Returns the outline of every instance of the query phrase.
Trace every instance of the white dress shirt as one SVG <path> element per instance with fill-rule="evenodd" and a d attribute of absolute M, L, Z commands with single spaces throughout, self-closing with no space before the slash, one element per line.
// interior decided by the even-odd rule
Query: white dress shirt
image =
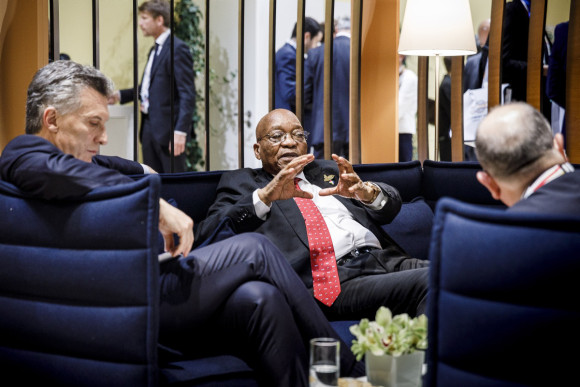
<path fill-rule="evenodd" d="M 405 67 L 399 76 L 399 90 L 398 101 L 399 123 L 399 133 L 416 134 L 417 96 L 417 89 L 418 79 L 416 74 L 412 71 L 406 68 Z"/>
<path fill-rule="evenodd" d="M 163 45 L 169 36 L 171 31 L 172 30 L 168 29 L 162 33 L 154 42 L 158 45 L 157 49 L 153 49 L 151 52 L 145 69 L 141 86 L 141 111 L 146 114 L 148 113 L 149 101 L 149 94 L 150 78 L 154 55 L 159 55 L 160 51 L 161 52 Z"/>

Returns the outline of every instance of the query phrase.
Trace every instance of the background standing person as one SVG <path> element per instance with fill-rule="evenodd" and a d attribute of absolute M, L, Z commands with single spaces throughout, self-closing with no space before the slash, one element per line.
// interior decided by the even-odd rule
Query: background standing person
<path fill-rule="evenodd" d="M 451 57 L 443 57 L 444 64 L 447 72 L 444 77 L 439 87 L 439 94 L 440 98 L 439 105 L 439 152 L 441 161 L 451 161 L 451 139 L 450 135 L 451 123 L 451 119 L 450 115 L 451 111 L 451 67 L 452 69 Z"/>
<path fill-rule="evenodd" d="M 295 23 L 290 39 L 276 52 L 275 59 L 275 108 L 281 108 L 289 110 L 296 113 L 296 31 L 297 27 Z M 311 48 L 317 47 L 322 37 L 322 32 L 319 23 L 314 19 L 310 17 L 306 17 L 304 21 L 304 53 L 307 54 Z"/>
<path fill-rule="evenodd" d="M 184 172 L 186 168 L 186 156 L 185 151 L 188 138 L 193 135 L 193 115 L 195 107 L 195 87 L 192 55 L 187 45 L 177 37 L 173 37 L 174 41 L 174 118 L 171 117 L 171 31 L 169 27 L 170 17 L 170 6 L 165 0 L 149 0 L 139 5 L 139 25 L 144 35 L 152 37 L 155 41 L 155 46 L 151 49 L 139 89 L 141 120 L 140 136 L 144 163 L 159 172 L 170 172 L 171 136 L 173 136 L 174 148 L 174 172 Z M 134 88 L 118 91 L 110 99 L 110 103 L 126 103 L 134 100 Z"/>
<path fill-rule="evenodd" d="M 418 79 L 416 74 L 405 66 L 406 56 L 399 54 L 399 88 L 398 101 L 399 123 L 399 161 L 411 161 L 413 157 L 413 137 L 416 133 L 417 95 L 417 87 Z"/>
<path fill-rule="evenodd" d="M 350 84 L 350 18 L 344 17 L 337 22 L 338 30 L 333 40 L 333 64 L 332 107 L 332 131 L 333 137 L 332 152 L 348 159 L 349 151 L 349 116 Z M 308 59 L 305 63 L 305 105 L 312 104 L 309 126 L 305 127 L 310 131 L 309 143 L 313 148 L 313 153 L 316 158 L 324 158 L 324 43 L 308 52 Z"/>
<path fill-rule="evenodd" d="M 482 21 L 481 21 L 478 27 L 477 33 L 476 36 L 476 40 L 477 48 L 478 52 L 482 50 L 480 49 L 486 45 L 490 29 L 490 24 L 491 20 L 490 19 L 486 19 Z"/>
<path fill-rule="evenodd" d="M 565 126 L 566 70 L 569 21 L 556 25 L 554 32 L 554 42 L 551 55 L 550 54 L 546 86 L 546 94 L 551 101 L 557 105 L 563 117 L 557 116 L 562 125 L 554 124 L 552 126 L 563 135 L 564 141 L 566 137 Z"/>
<path fill-rule="evenodd" d="M 525 102 L 527 97 L 527 69 L 529 30 L 531 7 L 531 0 L 515 0 L 506 3 L 505 7 L 503 29 L 502 34 L 501 61 L 502 83 L 509 83 L 512 91 L 511 100 Z M 544 31 L 543 33 L 542 48 L 542 62 L 543 68 L 541 81 L 543 89 L 545 84 L 548 67 L 548 61 L 551 49 L 551 45 Z M 551 105 L 549 100 L 545 94 L 542 94 L 542 112 L 547 119 L 550 119 L 551 113 Z"/>

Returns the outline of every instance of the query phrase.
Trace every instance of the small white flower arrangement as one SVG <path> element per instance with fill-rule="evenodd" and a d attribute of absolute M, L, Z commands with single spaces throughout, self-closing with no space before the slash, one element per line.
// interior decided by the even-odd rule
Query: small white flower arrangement
<path fill-rule="evenodd" d="M 382 307 L 377 311 L 375 321 L 370 321 L 367 319 L 362 319 L 360 324 L 351 326 L 349 331 L 357 338 L 352 343 L 351 350 L 356 356 L 357 360 L 361 360 L 367 351 L 370 351 L 373 355 L 378 356 L 385 354 L 397 357 L 415 352 L 417 350 L 425 350 L 427 347 L 427 318 L 424 314 L 412 319 L 406 314 L 400 314 L 393 317 L 389 308 Z"/>

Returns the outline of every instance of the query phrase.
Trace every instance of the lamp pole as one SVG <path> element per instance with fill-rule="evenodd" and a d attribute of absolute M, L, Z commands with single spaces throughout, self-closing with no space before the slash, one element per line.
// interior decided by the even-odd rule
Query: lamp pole
<path fill-rule="evenodd" d="M 436 53 L 435 58 L 435 127 L 434 156 L 434 160 L 437 161 L 439 160 L 438 152 L 439 132 L 439 75 L 440 55 Z"/>

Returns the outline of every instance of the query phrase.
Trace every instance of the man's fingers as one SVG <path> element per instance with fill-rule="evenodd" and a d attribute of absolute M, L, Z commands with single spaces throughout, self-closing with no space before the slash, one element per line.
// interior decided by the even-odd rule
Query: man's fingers
<path fill-rule="evenodd" d="M 313 195 L 312 193 L 300 190 L 295 190 L 294 195 L 294 197 L 299 197 L 307 199 L 313 199 Z"/>
<path fill-rule="evenodd" d="M 193 233 L 186 233 L 188 234 L 184 237 L 180 237 L 180 242 L 176 249 L 175 250 L 175 255 L 182 254 L 185 256 L 187 256 L 191 250 L 191 246 L 193 245 L 194 240 Z"/>
<path fill-rule="evenodd" d="M 336 187 L 334 188 L 329 188 L 321 189 L 319 192 L 319 196 L 329 196 L 333 195 L 337 193 L 337 189 Z"/>
<path fill-rule="evenodd" d="M 171 253 L 173 257 L 174 255 L 174 241 L 173 234 L 163 234 L 165 233 L 162 234 L 164 241 L 164 250 Z"/>

